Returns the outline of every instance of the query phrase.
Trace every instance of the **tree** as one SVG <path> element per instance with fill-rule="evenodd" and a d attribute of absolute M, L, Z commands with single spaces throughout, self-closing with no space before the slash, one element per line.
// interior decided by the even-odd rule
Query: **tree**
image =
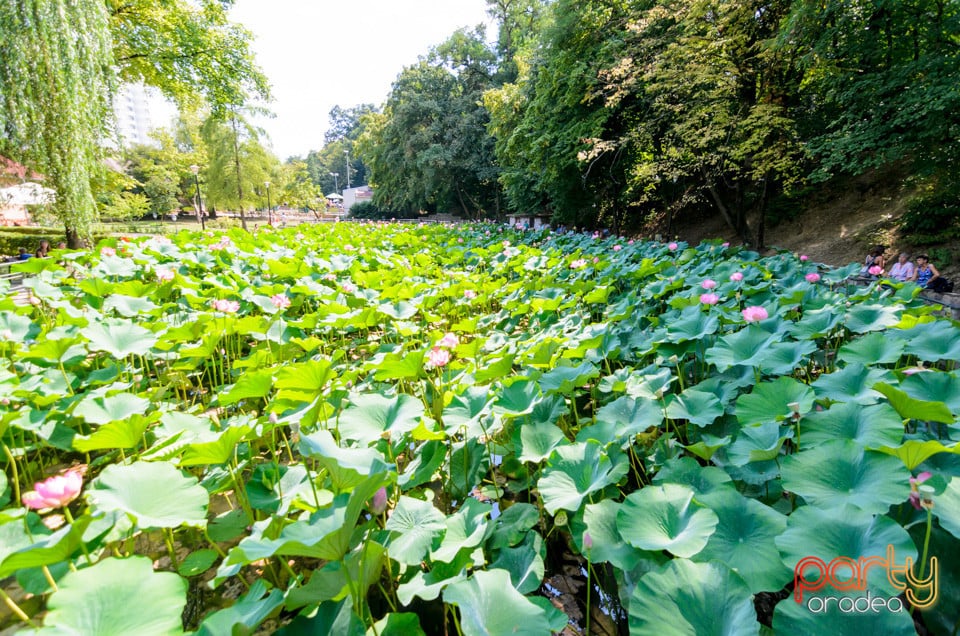
<path fill-rule="evenodd" d="M 77 248 L 89 236 L 97 211 L 90 183 L 100 168 L 100 140 L 104 137 L 110 90 L 113 81 L 111 47 L 104 6 L 97 2 L 75 2 L 67 0 L 8 0 L 0 4 L 0 116 L 0 142 L 5 153 L 28 162 L 46 177 L 48 184 L 57 192 L 54 213 L 64 223 L 68 245 Z"/>
<path fill-rule="evenodd" d="M 251 48 L 253 36 L 246 28 L 229 22 L 227 12 L 234 0 L 107 0 L 115 60 L 122 80 L 132 82 L 141 81 L 160 90 L 183 107 L 196 107 L 204 103 L 216 114 L 229 107 L 240 106 L 257 99 L 269 100 L 269 83 L 256 64 Z"/>
<path fill-rule="evenodd" d="M 206 189 L 207 197 L 211 204 L 220 208 L 239 210 L 242 227 L 246 229 L 245 209 L 256 208 L 263 198 L 260 192 L 263 185 L 276 171 L 278 160 L 262 146 L 259 140 L 261 131 L 249 123 L 238 108 L 224 110 L 222 115 L 209 117 L 203 127 L 203 135 L 207 148 L 207 154 L 211 159 L 205 171 L 207 183 Z"/>
<path fill-rule="evenodd" d="M 489 117 L 481 102 L 483 93 L 493 86 L 496 57 L 484 42 L 484 32 L 459 30 L 416 65 L 404 69 L 394 84 L 381 116 L 368 115 L 364 118 L 365 128 L 356 150 L 371 170 L 370 179 L 376 190 L 375 201 L 380 208 L 401 211 L 434 210 L 456 210 L 464 216 L 477 217 L 498 211 L 499 190 L 493 152 L 493 141 L 487 133 Z"/>

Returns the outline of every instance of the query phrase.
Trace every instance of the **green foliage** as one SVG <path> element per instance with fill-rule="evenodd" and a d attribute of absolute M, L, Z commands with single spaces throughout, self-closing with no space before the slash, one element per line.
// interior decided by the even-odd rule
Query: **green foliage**
<path fill-rule="evenodd" d="M 946 242 L 960 238 L 960 188 L 955 186 L 948 189 L 941 189 L 918 196 L 909 202 L 907 210 L 900 219 L 900 229 L 903 234 L 912 244 L 923 245 Z M 941 259 L 933 259 L 939 267 L 949 264 L 950 258 L 945 262 Z"/>

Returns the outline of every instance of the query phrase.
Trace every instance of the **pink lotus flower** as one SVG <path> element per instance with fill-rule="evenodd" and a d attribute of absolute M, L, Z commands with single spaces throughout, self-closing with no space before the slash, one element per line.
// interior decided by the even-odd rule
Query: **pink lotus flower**
<path fill-rule="evenodd" d="M 741 312 L 745 321 L 749 323 L 764 320 L 768 318 L 768 313 L 766 309 L 760 306 L 751 306 L 746 308 Z"/>
<path fill-rule="evenodd" d="M 870 275 L 877 276 L 881 275 L 883 272 L 883 268 L 879 266 L 875 265 L 868 269 L 868 272 Z"/>
<path fill-rule="evenodd" d="M 370 503 L 370 511 L 374 516 L 378 516 L 385 512 L 387 505 L 387 493 L 385 487 L 381 487 L 374 495 Z"/>
<path fill-rule="evenodd" d="M 502 242 L 503 247 L 505 248 L 510 247 L 511 243 L 509 240 L 506 240 Z"/>
<path fill-rule="evenodd" d="M 613 251 L 617 252 L 621 250 L 622 248 L 622 246 L 618 244 L 616 244 L 612 247 Z"/>
<path fill-rule="evenodd" d="M 174 276 L 174 272 L 168 269 L 157 269 L 156 274 L 159 281 L 168 281 L 173 280 Z"/>
<path fill-rule="evenodd" d="M 290 307 L 291 303 L 290 299 L 284 294 L 276 294 L 270 298 L 273 305 L 279 309 L 285 309 Z"/>
<path fill-rule="evenodd" d="M 803 262 L 805 262 L 809 260 L 809 256 L 805 254 L 801 254 L 799 257 L 799 260 Z"/>
<path fill-rule="evenodd" d="M 68 471 L 63 474 L 51 477 L 44 481 L 35 483 L 34 490 L 24 493 L 21 498 L 24 505 L 33 509 L 58 508 L 66 505 L 78 496 L 82 488 L 83 479 L 79 471 Z"/>
<path fill-rule="evenodd" d="M 240 306 L 238 301 L 234 301 L 223 299 L 216 299 L 210 302 L 215 310 L 225 313 L 234 313 L 238 311 Z"/>
<path fill-rule="evenodd" d="M 672 251 L 675 251 L 678 247 L 678 243 L 674 242 L 670 242 L 668 245 L 668 249 Z"/>
<path fill-rule="evenodd" d="M 583 545 L 584 549 L 589 551 L 593 546 L 593 541 L 591 536 L 588 531 L 584 531 L 583 536 Z"/>
<path fill-rule="evenodd" d="M 453 333 L 447 332 L 437 344 L 437 346 L 451 348 L 455 347 L 459 345 L 459 340 L 457 336 Z"/>
<path fill-rule="evenodd" d="M 716 281 L 710 279 L 706 279 L 701 282 L 701 287 L 706 290 L 714 289 L 717 285 Z"/>
<path fill-rule="evenodd" d="M 101 249 L 101 256 L 116 256 L 116 250 L 112 247 L 106 246 Z"/>
<path fill-rule="evenodd" d="M 743 274 L 740 272 L 735 272 L 730 275 L 729 279 L 733 282 L 739 282 L 743 280 Z"/>
<path fill-rule="evenodd" d="M 709 305 L 716 305 L 719 301 L 719 295 L 712 293 L 705 293 L 701 294 L 699 298 L 701 303 Z"/>
<path fill-rule="evenodd" d="M 910 504 L 918 510 L 922 509 L 919 490 L 918 486 L 933 476 L 931 472 L 925 471 L 918 474 L 917 477 L 911 477 L 909 479 L 911 490 L 909 497 Z"/>
<path fill-rule="evenodd" d="M 730 247 L 730 243 L 728 242 L 723 242 L 721 245 L 722 248 L 726 248 Z"/>
<path fill-rule="evenodd" d="M 632 239 L 627 242 L 628 245 L 632 245 L 634 244 L 634 240 Z"/>
<path fill-rule="evenodd" d="M 917 373 L 926 372 L 930 372 L 929 368 L 918 366 L 912 367 L 901 370 L 906 375 L 912 375 Z"/>
<path fill-rule="evenodd" d="M 348 282 L 344 282 L 341 286 L 342 291 L 346 293 L 353 293 L 356 291 L 356 287 L 350 283 Z"/>
<path fill-rule="evenodd" d="M 570 262 L 570 269 L 579 269 L 585 267 L 587 263 L 585 259 L 578 259 Z"/>
<path fill-rule="evenodd" d="M 595 264 L 599 263 L 599 259 L 598 257 L 594 257 L 593 259 L 593 263 Z"/>
<path fill-rule="evenodd" d="M 805 279 L 810 283 L 817 283 L 821 278 L 819 274 L 815 272 L 812 272 L 805 275 Z"/>
<path fill-rule="evenodd" d="M 332 273 L 328 272 L 323 277 L 324 280 L 329 281 L 335 281 L 336 279 L 336 275 Z"/>
<path fill-rule="evenodd" d="M 473 299 L 477 297 L 477 293 L 473 290 L 469 289 L 465 290 L 464 291 L 464 297 L 467 299 Z"/>
<path fill-rule="evenodd" d="M 465 241 L 464 240 L 461 236 L 461 238 L 458 238 L 457 242 L 461 244 Z"/>
<path fill-rule="evenodd" d="M 436 368 L 442 367 L 449 363 L 451 358 L 450 353 L 447 349 L 442 348 L 438 346 L 434 346 L 428 354 L 428 364 L 433 367 Z"/>

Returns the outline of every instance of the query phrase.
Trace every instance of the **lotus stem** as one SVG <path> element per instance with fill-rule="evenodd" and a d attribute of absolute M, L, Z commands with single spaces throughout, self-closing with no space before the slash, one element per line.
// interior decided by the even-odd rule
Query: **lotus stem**
<path fill-rule="evenodd" d="M 33 623 L 29 616 L 13 601 L 1 587 L 0 589 L 0 597 L 2 597 L 4 602 L 19 619 L 31 627 L 36 629 L 37 625 Z"/>
<path fill-rule="evenodd" d="M 923 551 L 920 566 L 920 572 L 919 579 L 923 579 L 925 572 L 925 568 L 927 563 L 928 553 L 932 527 L 932 505 L 927 508 L 927 521 L 924 542 Z"/>
<path fill-rule="evenodd" d="M 54 592 L 58 592 L 58 587 L 47 565 L 43 565 L 42 568 L 45 578 L 50 586 Z"/>
<path fill-rule="evenodd" d="M 13 485 L 15 500 L 19 505 L 21 501 L 21 494 L 19 482 L 19 475 L 15 459 L 6 443 L 3 441 L 2 446 L 4 453 L 7 458 L 10 465 L 13 476 Z"/>

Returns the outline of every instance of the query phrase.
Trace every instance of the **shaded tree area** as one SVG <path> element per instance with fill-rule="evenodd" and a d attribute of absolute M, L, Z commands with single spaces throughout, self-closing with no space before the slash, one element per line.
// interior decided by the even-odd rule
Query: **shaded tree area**
<path fill-rule="evenodd" d="M 509 211 L 551 214 L 555 221 L 580 226 L 604 225 L 619 230 L 654 222 L 663 229 L 683 215 L 717 215 L 748 244 L 762 246 L 766 221 L 775 211 L 774 203 L 792 199 L 812 184 L 892 165 L 906 165 L 935 192 L 946 192 L 960 181 L 960 95 L 954 78 L 960 65 L 960 4 L 938 0 L 894 0 L 882 3 L 793 0 L 758 0 L 750 2 L 687 0 L 630 1 L 626 0 L 488 0 L 489 10 L 500 26 L 499 35 L 486 47 L 496 60 L 484 61 L 483 82 L 470 85 L 439 51 L 451 51 L 452 40 L 399 75 L 381 115 L 365 118 L 358 150 L 370 167 L 379 202 L 399 207 L 493 216 Z M 456 196 L 456 188 L 487 183 L 494 174 L 498 188 L 466 204 Z M 478 149 L 492 147 L 492 158 Z"/>

